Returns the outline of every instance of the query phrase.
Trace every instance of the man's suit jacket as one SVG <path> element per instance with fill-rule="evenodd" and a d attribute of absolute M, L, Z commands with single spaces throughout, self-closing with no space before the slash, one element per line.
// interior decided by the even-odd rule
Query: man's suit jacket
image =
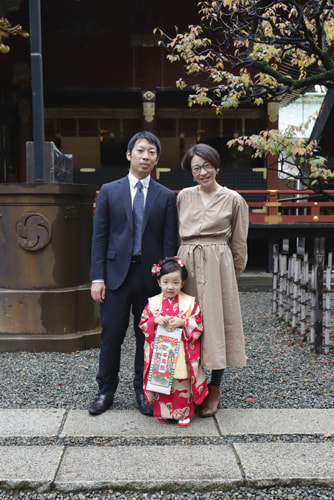
<path fill-rule="evenodd" d="M 107 288 L 113 290 L 118 289 L 124 281 L 128 273 L 131 261 L 133 241 L 133 220 L 130 188 L 128 176 L 118 180 L 102 185 L 97 198 L 94 216 L 91 262 L 91 280 L 104 279 Z M 175 255 L 177 247 L 176 201 L 174 192 L 150 179 L 145 205 L 143 222 L 142 257 L 142 275 L 146 288 L 151 289 L 153 282 L 151 272 L 152 263 L 158 263 L 163 257 Z"/>

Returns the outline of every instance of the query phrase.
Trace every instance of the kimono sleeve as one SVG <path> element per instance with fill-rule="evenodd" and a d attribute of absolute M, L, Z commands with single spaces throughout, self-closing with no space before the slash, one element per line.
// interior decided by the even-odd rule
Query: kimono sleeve
<path fill-rule="evenodd" d="M 200 315 L 200 311 L 199 307 L 197 303 L 195 303 L 191 314 L 189 318 L 184 319 L 185 323 L 185 327 L 183 331 L 183 334 L 186 340 L 191 341 L 197 340 L 202 334 L 203 330 L 203 326 L 202 321 Z"/>
<path fill-rule="evenodd" d="M 149 342 L 154 339 L 155 333 L 154 317 L 151 310 L 149 306 L 149 304 L 147 304 L 144 309 L 141 316 L 141 319 L 138 326 L 143 332 L 147 341 Z"/>

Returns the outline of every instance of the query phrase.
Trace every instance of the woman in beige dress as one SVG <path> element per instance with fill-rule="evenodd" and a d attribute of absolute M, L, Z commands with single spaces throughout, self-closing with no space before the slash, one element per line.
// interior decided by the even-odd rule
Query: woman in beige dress
<path fill-rule="evenodd" d="M 182 168 L 190 171 L 197 186 L 183 189 L 179 194 L 177 199 L 180 246 L 178 255 L 185 263 L 188 270 L 188 279 L 184 288 L 185 293 L 196 297 L 202 312 L 204 331 L 202 338 L 202 366 L 212 371 L 208 395 L 200 409 L 200 416 L 209 417 L 216 413 L 221 398 L 220 385 L 224 371 L 227 366 L 245 366 L 245 355 L 243 329 L 237 282 L 236 278 L 245 270 L 247 259 L 248 205 L 237 192 L 220 185 L 216 181 L 216 176 L 220 167 L 220 156 L 214 148 L 205 144 L 196 144 L 189 148 L 182 161 Z"/>

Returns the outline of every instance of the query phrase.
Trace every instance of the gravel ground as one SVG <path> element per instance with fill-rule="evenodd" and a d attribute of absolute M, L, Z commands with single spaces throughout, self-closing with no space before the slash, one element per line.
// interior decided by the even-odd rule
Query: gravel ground
<path fill-rule="evenodd" d="M 333 370 L 334 364 L 333 352 L 328 355 L 319 355 L 311 353 L 309 347 L 295 334 L 277 321 L 271 314 L 271 294 L 263 292 L 240 292 L 244 324 L 247 361 L 246 368 L 227 368 L 223 380 L 221 388 L 222 393 L 221 408 L 334 408 Z M 70 353 L 32 353 L 28 352 L 10 353 L 0 353 L 3 378 L 1 408 L 48 408 L 87 409 L 98 391 L 95 379 L 98 367 L 98 348 Z M 118 409 L 137 408 L 132 384 L 135 341 L 130 327 L 122 348 L 120 381 L 113 408 Z"/>
<path fill-rule="evenodd" d="M 26 492 L 21 492 L 13 494 L 0 490 L 0 498 L 3 500 L 81 500 L 89 499 L 96 500 L 222 500 L 285 500 L 306 499 L 311 500 L 315 499 L 320 500 L 333 500 L 334 496 L 333 489 L 299 487 L 283 488 L 272 488 L 264 490 L 257 490 L 246 488 L 233 489 L 227 492 L 220 491 L 212 492 L 184 493 L 170 493 L 162 491 L 153 493 L 121 492 L 110 491 L 106 492 L 99 492 L 63 495 L 59 493 L 39 494 L 33 494 Z"/>
<path fill-rule="evenodd" d="M 221 387 L 222 397 L 220 408 L 334 408 L 333 368 L 334 364 L 333 350 L 329 355 L 315 355 L 300 337 L 281 324 L 271 315 L 271 294 L 267 292 L 240 292 L 244 324 L 247 361 L 247 367 L 239 369 L 227 368 Z M 0 408 L 48 408 L 87 409 L 98 391 L 95 379 L 98 366 L 98 349 L 70 353 L 0 353 L 2 374 L 1 381 L 1 399 Z M 256 499 L 334 499 L 334 489 L 302 487 L 255 490 L 251 488 L 241 488 L 227 492 L 202 492 L 187 494 L 172 494 L 168 492 L 142 493 L 107 492 L 60 495 L 56 493 L 36 494 L 25 492 L 16 493 L 0 490 L 0 499 L 70 499 L 77 500 L 86 498 L 99 499 L 144 499 L 153 500 L 190 499 Z M 136 405 L 132 382 L 135 343 L 130 327 L 122 349 L 120 381 L 113 408 L 120 409 L 135 409 Z M 139 445 L 144 443 L 129 440 L 129 444 L 115 442 L 110 445 Z M 282 440 L 303 439 L 299 437 L 280 436 Z M 176 444 L 173 440 L 151 444 Z M 22 443 L 18 441 L 5 444 L 38 444 L 34 443 Z M 92 443 L 81 441 L 75 445 L 88 445 Z M 271 440 L 271 435 L 260 439 Z M 243 438 L 249 442 L 250 436 Z"/>

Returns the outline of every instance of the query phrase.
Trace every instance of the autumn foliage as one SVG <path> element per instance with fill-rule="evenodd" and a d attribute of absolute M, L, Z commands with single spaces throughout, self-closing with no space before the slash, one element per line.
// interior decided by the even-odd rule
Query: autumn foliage
<path fill-rule="evenodd" d="M 210 105 L 218 111 L 224 108 L 236 107 L 243 103 L 252 103 L 257 105 L 293 90 L 304 90 L 316 84 L 331 86 L 334 82 L 334 8 L 334 0 L 288 0 L 284 1 L 242 0 L 230 0 L 198 2 L 200 21 L 199 25 L 190 25 L 184 33 L 176 32 L 174 37 L 158 29 L 154 30 L 160 37 L 160 42 L 168 51 L 168 59 L 172 62 L 179 61 L 183 63 L 187 75 L 197 75 L 207 80 L 207 86 L 190 85 L 194 92 L 189 99 L 189 104 Z M 179 88 L 189 88 L 187 80 L 181 77 L 177 83 Z"/>
<path fill-rule="evenodd" d="M 190 26 L 183 32 L 176 31 L 175 36 L 166 33 L 157 27 L 155 31 L 166 50 L 169 61 L 182 63 L 186 74 L 176 82 L 178 88 L 190 90 L 188 105 L 211 106 L 218 113 L 223 113 L 224 109 L 247 104 L 259 105 L 294 91 L 302 92 L 315 85 L 321 85 L 328 88 L 334 85 L 334 0 L 227 0 L 215 1 L 203 0 L 198 3 L 199 24 Z M 284 131 L 274 130 L 264 131 L 249 137 L 240 137 L 230 141 L 229 146 L 243 150 L 246 146 L 253 151 L 253 156 L 268 159 L 275 155 L 279 160 L 278 165 L 290 162 L 294 169 L 290 170 L 291 176 L 301 179 L 307 186 L 316 184 L 333 176 L 333 171 L 326 169 L 326 159 L 318 154 L 317 144 L 302 138 L 294 126 Z M 190 83 L 196 80 L 207 84 Z M 267 163 L 268 168 L 275 167 Z"/>

